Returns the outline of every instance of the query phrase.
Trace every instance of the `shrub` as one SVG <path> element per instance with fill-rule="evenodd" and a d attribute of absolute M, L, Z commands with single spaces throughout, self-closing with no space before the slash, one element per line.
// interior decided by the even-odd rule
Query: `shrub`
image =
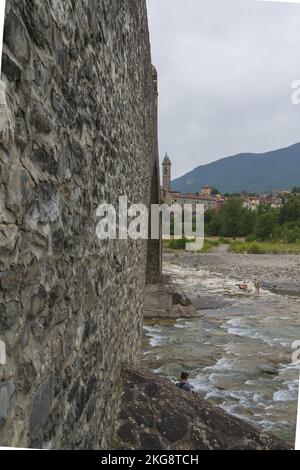
<path fill-rule="evenodd" d="M 234 241 L 233 243 L 232 241 L 230 248 L 230 252 L 239 253 L 244 253 L 246 252 L 246 248 L 245 243 Z"/>
<path fill-rule="evenodd" d="M 252 254 L 262 254 L 264 252 L 260 246 L 259 244 L 254 242 L 255 243 L 251 243 L 247 248 L 247 253 Z"/>
<path fill-rule="evenodd" d="M 173 239 L 169 241 L 169 248 L 175 250 L 184 250 L 187 242 L 192 241 L 185 238 L 181 238 L 183 239 Z"/>
<path fill-rule="evenodd" d="M 251 234 L 247 236 L 245 240 L 247 242 L 252 242 L 256 241 L 256 238 L 254 234 Z"/>

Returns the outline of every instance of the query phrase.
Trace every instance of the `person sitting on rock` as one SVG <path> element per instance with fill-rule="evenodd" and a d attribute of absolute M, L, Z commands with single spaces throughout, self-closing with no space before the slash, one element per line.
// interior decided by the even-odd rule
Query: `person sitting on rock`
<path fill-rule="evenodd" d="M 188 381 L 189 375 L 187 372 L 183 372 L 182 371 L 180 380 L 176 383 L 176 386 L 190 393 L 195 393 L 193 389 L 193 387 Z"/>
<path fill-rule="evenodd" d="M 237 284 L 237 286 L 238 286 L 240 290 L 244 291 L 248 291 L 248 286 L 245 280 L 244 283 L 241 284 Z"/>

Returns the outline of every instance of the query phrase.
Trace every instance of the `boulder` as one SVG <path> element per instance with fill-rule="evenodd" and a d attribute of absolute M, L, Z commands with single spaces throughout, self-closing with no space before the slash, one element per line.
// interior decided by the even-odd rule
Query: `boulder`
<path fill-rule="evenodd" d="M 143 314 L 144 314 L 144 318 L 170 318 L 174 319 L 200 317 L 197 311 L 190 300 L 178 287 L 166 282 L 159 284 L 151 284 L 146 286 Z"/>
<path fill-rule="evenodd" d="M 113 448 L 123 450 L 273 450 L 293 450 L 291 446 L 274 436 L 270 435 L 240 419 L 230 415 L 215 405 L 194 395 L 177 388 L 173 383 L 156 375 L 146 369 L 138 370 L 131 369 L 127 371 L 124 381 L 121 408 L 119 414 Z"/>

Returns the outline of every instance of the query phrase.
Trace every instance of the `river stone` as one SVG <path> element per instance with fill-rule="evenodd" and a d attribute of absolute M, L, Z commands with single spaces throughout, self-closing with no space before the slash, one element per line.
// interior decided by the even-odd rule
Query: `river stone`
<path fill-rule="evenodd" d="M 144 301 L 144 318 L 171 318 L 175 319 L 180 318 L 191 318 L 199 316 L 196 309 L 188 297 L 182 292 L 178 286 L 171 285 L 167 282 L 164 282 L 158 285 L 156 284 L 150 284 L 146 286 L 146 289 Z"/>
<path fill-rule="evenodd" d="M 262 364 L 260 365 L 259 366 L 259 370 L 263 373 L 270 375 L 278 375 L 278 371 L 274 365 L 270 364 Z"/>

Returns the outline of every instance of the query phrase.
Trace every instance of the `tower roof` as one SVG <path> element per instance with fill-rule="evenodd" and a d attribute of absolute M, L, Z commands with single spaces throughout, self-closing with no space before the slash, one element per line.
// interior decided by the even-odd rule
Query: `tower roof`
<path fill-rule="evenodd" d="M 163 161 L 164 164 L 170 164 L 171 166 L 171 161 L 168 155 L 169 154 L 166 154 Z"/>

